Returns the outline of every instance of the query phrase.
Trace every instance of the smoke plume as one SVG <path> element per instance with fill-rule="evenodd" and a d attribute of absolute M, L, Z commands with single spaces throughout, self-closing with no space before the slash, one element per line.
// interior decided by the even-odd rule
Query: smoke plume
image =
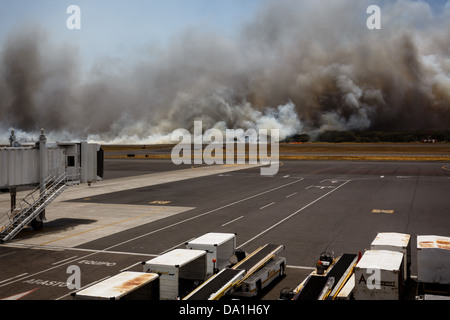
<path fill-rule="evenodd" d="M 80 61 L 74 53 L 84 48 L 63 48 L 51 42 L 51 33 L 37 26 L 18 28 L 2 45 L 0 55 L 0 132 L 14 128 L 32 134 L 44 128 L 56 136 L 112 143 L 137 143 L 170 142 L 170 133 L 177 128 L 192 129 L 195 120 L 203 120 L 203 128 L 280 129 L 281 140 L 300 132 L 315 135 L 325 130 L 432 130 L 449 129 L 450 117 L 450 4 L 438 15 L 425 2 L 408 0 L 389 1 L 382 6 L 382 30 L 370 30 L 366 27 L 367 9 L 374 1 L 335 0 L 326 2 L 310 0 L 278 0 L 265 2 L 252 20 L 243 25 L 235 38 L 193 28 L 184 31 L 165 46 L 133 63 L 102 58 L 90 70 L 88 76 L 80 74 Z"/>

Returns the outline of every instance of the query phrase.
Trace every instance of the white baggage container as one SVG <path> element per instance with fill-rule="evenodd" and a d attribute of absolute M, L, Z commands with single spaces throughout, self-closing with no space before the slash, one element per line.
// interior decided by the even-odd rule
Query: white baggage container
<path fill-rule="evenodd" d="M 353 273 L 352 275 L 345 284 L 338 294 L 335 299 L 338 300 L 351 300 L 353 296 L 353 293 L 355 285 L 355 276 Z"/>
<path fill-rule="evenodd" d="M 441 236 L 429 235 L 424 236 L 417 236 L 417 259 L 418 281 L 422 283 L 427 283 L 450 284 L 450 238 Z"/>
<path fill-rule="evenodd" d="M 379 250 L 367 250 L 364 254 L 354 269 L 355 279 L 354 298 L 357 300 L 398 300 L 402 298 L 403 290 L 403 254 L 397 251 Z"/>
<path fill-rule="evenodd" d="M 233 255 L 236 248 L 236 235 L 233 233 L 208 233 L 204 235 L 191 241 L 186 243 L 186 249 L 206 250 L 207 254 L 207 276 L 210 276 L 214 274 L 214 267 L 220 270 L 225 268 L 230 262 L 230 257 Z"/>
<path fill-rule="evenodd" d="M 199 285 L 206 279 L 206 252 L 203 250 L 176 249 L 165 254 L 143 263 L 143 271 L 158 274 L 160 278 L 160 300 L 173 300 L 178 299 L 189 293 Z"/>
<path fill-rule="evenodd" d="M 84 289 L 73 294 L 74 299 L 81 300 L 159 300 L 159 287 L 158 274 L 127 271 L 123 272 Z"/>
<path fill-rule="evenodd" d="M 403 279 L 406 281 L 410 276 L 411 254 L 411 244 L 410 240 L 411 236 L 409 234 L 397 233 L 378 233 L 376 237 L 373 241 L 370 248 L 372 250 L 386 250 L 397 251 L 403 253 L 404 257 L 404 262 Z"/>

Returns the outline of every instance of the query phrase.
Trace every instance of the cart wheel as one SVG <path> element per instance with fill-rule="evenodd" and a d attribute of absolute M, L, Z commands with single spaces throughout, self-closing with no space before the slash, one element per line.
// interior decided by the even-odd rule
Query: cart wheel
<path fill-rule="evenodd" d="M 281 277 L 284 276 L 285 269 L 285 265 L 283 263 L 280 267 L 280 272 L 279 276 Z"/>
<path fill-rule="evenodd" d="M 256 296 L 257 296 L 261 293 L 262 287 L 262 285 L 261 280 L 258 280 L 256 286 Z"/>
<path fill-rule="evenodd" d="M 32 227 L 34 231 L 39 230 L 43 227 L 43 221 L 39 221 L 35 218 L 36 219 L 33 219 L 31 223 L 31 227 Z"/>

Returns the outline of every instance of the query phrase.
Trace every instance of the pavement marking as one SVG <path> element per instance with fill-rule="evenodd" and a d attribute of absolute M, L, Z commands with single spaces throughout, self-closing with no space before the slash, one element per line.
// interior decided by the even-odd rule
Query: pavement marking
<path fill-rule="evenodd" d="M 327 181 L 332 183 L 334 184 L 340 182 L 344 182 L 348 180 L 340 179 L 325 179 L 319 182 L 322 183 L 327 182 Z"/>
<path fill-rule="evenodd" d="M 6 282 L 13 280 L 13 279 L 27 275 L 29 273 L 24 273 L 19 275 L 3 280 L 4 281 L 0 281 L 0 284 Z"/>
<path fill-rule="evenodd" d="M 228 222 L 221 225 L 222 227 L 232 223 L 244 217 L 245 216 L 241 216 Z"/>
<path fill-rule="evenodd" d="M 8 255 L 16 253 L 18 251 L 15 251 L 1 255 L 0 254 L 0 258 Z"/>
<path fill-rule="evenodd" d="M 72 294 L 72 293 L 80 291 L 93 285 L 107 279 L 111 277 L 112 276 L 107 276 L 99 280 L 93 282 L 89 284 L 82 287 L 81 288 L 74 291 L 69 292 L 69 293 L 59 297 L 54 300 L 59 300 L 64 298 Z"/>
<path fill-rule="evenodd" d="M 71 260 L 78 257 L 79 256 L 74 256 L 67 258 L 63 260 L 62 260 L 52 263 L 52 265 L 54 265 L 62 263 L 68 260 Z"/>
<path fill-rule="evenodd" d="M 260 210 L 264 209 L 274 204 L 275 204 L 275 202 L 271 202 L 273 203 L 270 203 L 260 208 Z"/>
<path fill-rule="evenodd" d="M 19 300 L 24 297 L 38 289 L 39 288 L 35 288 L 28 291 L 17 294 L 1 299 L 2 300 Z"/>
<path fill-rule="evenodd" d="M 312 205 L 319 201 L 330 194 L 334 192 L 352 180 L 347 180 L 347 181 L 325 194 L 313 201 L 306 205 L 300 209 L 294 212 L 290 215 L 281 220 L 270 227 L 264 230 L 239 246 L 238 248 L 242 247 L 251 242 L 257 238 L 271 230 L 289 219 L 293 217 L 307 208 Z"/>
<path fill-rule="evenodd" d="M 103 251 L 97 251 L 93 252 L 75 259 L 76 260 L 67 261 L 55 266 L 49 267 L 49 268 L 38 271 L 32 274 L 25 274 L 25 276 L 21 278 L 17 279 L 13 279 L 9 282 L 2 284 L 0 284 L 0 287 L 6 286 L 23 280 L 52 270 L 59 268 L 63 265 L 71 263 L 77 260 L 80 260 L 99 253 L 103 253 Z"/>
<path fill-rule="evenodd" d="M 135 253 L 123 252 L 109 251 L 105 251 L 108 249 L 98 250 L 87 249 L 77 248 L 63 248 L 69 250 L 74 250 L 91 252 L 87 254 L 74 259 L 69 261 L 64 261 L 57 265 L 38 271 L 32 274 L 25 273 L 6 280 L 0 281 L 0 287 L 6 286 L 43 273 L 59 268 L 64 265 L 72 263 L 75 261 L 85 259 L 91 256 L 104 253 L 137 255 L 141 255 L 146 256 L 155 257 L 158 255 L 151 254 Z M 34 245 L 28 245 L 22 244 L 19 246 L 25 247 L 29 247 L 33 249 L 43 249 L 43 247 L 37 247 Z M 57 300 L 67 296 L 71 293 L 69 293 L 57 299 Z M 109 276 L 105 278 L 95 282 L 95 283 L 103 280 L 109 277 Z M 90 286 L 88 285 L 83 288 Z"/>
<path fill-rule="evenodd" d="M 374 209 L 373 208 L 372 213 L 385 213 L 392 214 L 396 211 L 393 210 L 379 209 Z"/>
<path fill-rule="evenodd" d="M 60 267 L 69 263 L 73 263 L 74 261 L 84 259 L 93 255 L 101 253 L 116 253 L 113 251 L 107 251 L 113 248 L 146 236 L 155 233 L 159 232 L 188 221 L 193 220 L 212 213 L 220 210 L 248 200 L 274 191 L 288 186 L 298 182 L 303 181 L 303 177 L 299 179 L 291 182 L 259 193 L 237 201 L 228 204 L 211 210 L 190 218 L 185 219 L 181 221 L 175 223 L 133 238 L 116 244 L 102 250 L 95 250 L 72 248 L 67 249 L 70 250 L 77 250 L 91 252 L 72 261 L 66 261 L 59 264 L 36 272 L 32 274 L 23 275 L 18 279 L 13 279 L 9 282 L 1 283 L 0 286 L 1 287 L 15 283 L 23 280 L 52 270 Z M 62 299 L 70 294 L 67 294 L 57 299 Z M 142 255 L 146 254 L 134 253 L 129 254 Z M 45 244 L 40 244 L 41 248 L 45 247 Z M 34 245 L 30 247 L 36 248 L 36 246 Z M 100 228 L 96 228 L 92 230 L 99 229 Z M 57 240 L 47 242 L 49 243 Z M 85 232 L 93 231 L 89 230 Z M 154 255 L 148 255 L 151 256 L 156 256 Z M 134 219 L 139 217 L 134 217 Z M 335 191 L 336 189 L 332 190 Z"/>
<path fill-rule="evenodd" d="M 171 203 L 171 201 L 160 201 L 157 200 L 149 202 L 149 204 L 158 204 L 162 205 Z"/>
<path fill-rule="evenodd" d="M 137 262 L 124 268 L 123 268 L 120 270 L 118 271 L 121 272 L 128 271 L 129 270 L 135 266 L 140 265 L 142 265 L 142 261 L 138 261 L 140 262 Z M 154 256 L 157 257 L 157 255 Z"/>
<path fill-rule="evenodd" d="M 45 250 L 68 251 L 78 251 L 96 253 L 120 254 L 123 255 L 131 255 L 144 256 L 155 257 L 159 255 L 153 254 L 135 252 L 115 251 L 106 251 L 102 249 L 101 250 L 97 249 L 92 249 L 72 247 L 60 247 L 50 246 L 42 245 L 44 246 L 39 246 L 32 244 L 10 244 L 6 243 L 8 244 L 3 244 L 3 246 L 8 247 L 18 247 L 37 250 Z"/>
<path fill-rule="evenodd" d="M 130 239 L 126 240 L 104 249 L 105 251 L 115 247 L 120 246 L 124 244 L 147 236 L 156 233 L 184 223 L 204 216 L 223 209 L 248 200 L 274 191 L 299 182 L 303 181 L 303 177 L 299 179 L 280 186 L 267 190 L 251 196 L 245 198 L 211 210 L 183 220 L 174 223 L 149 232 Z"/>
<path fill-rule="evenodd" d="M 332 186 L 315 186 L 313 187 L 318 188 L 322 190 L 325 189 L 332 189 L 336 187 Z"/>
<path fill-rule="evenodd" d="M 450 165 L 446 165 L 442 166 L 442 169 L 448 171 L 450 171 Z"/>
<path fill-rule="evenodd" d="M 53 242 L 59 241 L 65 239 L 83 234 L 101 229 L 115 225 L 128 221 L 129 221 L 141 218 L 145 216 L 151 215 L 168 209 L 166 208 L 161 208 L 161 209 L 148 213 L 134 217 L 126 219 L 112 223 L 106 225 L 91 229 L 87 230 L 74 234 L 63 237 L 49 241 L 40 244 L 42 247 L 42 245 L 46 245 Z"/>
<path fill-rule="evenodd" d="M 286 198 L 289 198 L 297 194 L 297 192 L 295 192 L 291 194 L 286 196 Z"/>
<path fill-rule="evenodd" d="M 306 270 L 314 270 L 317 268 L 313 267 L 297 266 L 290 265 L 286 265 L 287 268 L 301 269 Z"/>

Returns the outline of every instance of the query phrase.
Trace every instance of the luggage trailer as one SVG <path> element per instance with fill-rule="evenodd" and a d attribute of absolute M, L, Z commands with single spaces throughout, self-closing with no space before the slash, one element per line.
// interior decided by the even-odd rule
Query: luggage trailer
<path fill-rule="evenodd" d="M 323 274 L 318 274 L 315 270 L 294 290 L 292 300 L 334 300 L 350 277 L 352 276 L 354 269 L 358 260 L 358 255 L 354 254 L 344 254 L 332 262 L 332 263 Z"/>
<path fill-rule="evenodd" d="M 250 254 L 231 268 L 224 269 L 210 278 L 182 300 L 218 300 L 226 294 L 230 294 L 234 296 L 242 296 L 247 297 L 256 296 L 260 290 L 264 288 L 279 276 L 284 274 L 284 270 L 286 265 L 286 258 L 276 256 L 284 249 L 283 245 L 266 244 Z"/>

